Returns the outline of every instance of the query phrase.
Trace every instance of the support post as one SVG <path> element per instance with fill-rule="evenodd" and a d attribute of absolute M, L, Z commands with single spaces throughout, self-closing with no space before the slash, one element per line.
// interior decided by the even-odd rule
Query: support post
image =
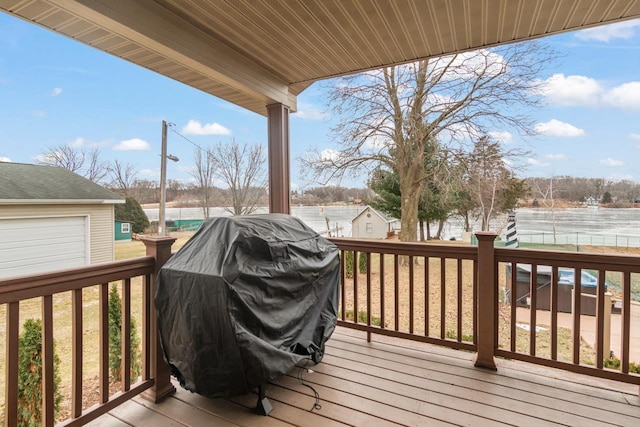
<path fill-rule="evenodd" d="M 164 360 L 163 353 L 160 342 L 157 319 L 157 313 L 153 299 L 156 293 L 157 279 L 157 275 L 160 269 L 171 256 L 171 246 L 176 240 L 175 238 L 162 236 L 148 236 L 141 239 L 146 247 L 146 255 L 151 256 L 155 258 L 155 266 L 151 278 L 151 309 L 149 315 L 149 325 L 145 333 L 150 334 L 150 366 L 151 376 L 154 380 L 154 385 L 141 395 L 146 399 L 158 403 L 176 391 L 170 380 L 170 368 Z"/>
<path fill-rule="evenodd" d="M 159 213 L 157 229 L 157 234 L 164 237 L 166 234 L 165 226 L 166 222 L 165 218 L 166 204 L 166 171 L 167 149 L 167 123 L 163 119 L 162 124 L 161 156 L 160 185 L 160 194 Z"/>
<path fill-rule="evenodd" d="M 268 162 L 269 184 L 269 212 L 290 214 L 290 157 L 289 150 L 290 146 L 289 133 L 289 108 L 282 103 L 267 105 L 268 129 Z"/>
<path fill-rule="evenodd" d="M 497 294 L 496 271 L 494 245 L 494 241 L 497 236 L 495 232 L 484 231 L 475 233 L 478 240 L 478 261 L 477 275 L 478 297 L 475 302 L 477 310 L 477 343 L 478 349 L 475 361 L 475 366 L 493 370 L 497 370 L 494 358 L 494 352 L 497 340 Z"/>

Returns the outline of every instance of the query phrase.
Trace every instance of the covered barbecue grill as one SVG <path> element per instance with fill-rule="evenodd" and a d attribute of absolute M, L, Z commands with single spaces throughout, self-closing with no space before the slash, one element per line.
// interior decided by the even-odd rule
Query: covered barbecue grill
<path fill-rule="evenodd" d="M 204 222 L 197 232 L 162 268 L 159 274 L 156 298 L 159 332 L 165 358 L 182 387 L 208 397 L 228 397 L 246 394 L 262 384 L 286 373 L 306 359 L 318 361 L 322 358 L 325 343 L 334 331 L 337 319 L 338 293 L 340 266 L 337 247 L 308 227 L 299 219 L 284 214 L 269 214 L 234 217 L 213 218 Z"/>

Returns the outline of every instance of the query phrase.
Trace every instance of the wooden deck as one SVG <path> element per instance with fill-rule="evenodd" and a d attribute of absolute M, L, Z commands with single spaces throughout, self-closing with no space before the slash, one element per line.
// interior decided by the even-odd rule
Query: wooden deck
<path fill-rule="evenodd" d="M 256 395 L 230 399 L 208 399 L 181 389 L 172 397 L 160 404 L 154 404 L 137 397 L 90 424 L 94 426 L 273 426 L 294 425 L 317 426 L 358 425 L 374 426 L 381 425 L 431 426 L 444 425 L 511 425 L 640 426 L 640 400 L 637 386 L 593 378 L 515 361 L 498 360 L 498 373 L 473 367 L 472 354 L 403 340 L 374 336 L 372 343 L 367 343 L 362 333 L 339 328 L 328 344 L 326 356 L 321 364 L 312 368 L 314 372 L 303 374 L 304 383 L 313 387 L 319 395 L 321 408 L 310 411 L 315 401 L 313 390 L 301 383 L 297 370 L 270 385 L 266 393 L 274 408 L 269 418 L 255 414 Z"/>

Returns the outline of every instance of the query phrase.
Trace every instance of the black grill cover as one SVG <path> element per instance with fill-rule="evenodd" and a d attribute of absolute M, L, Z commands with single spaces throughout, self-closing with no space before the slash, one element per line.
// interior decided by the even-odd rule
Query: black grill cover
<path fill-rule="evenodd" d="M 306 357 L 318 357 L 336 326 L 340 268 L 338 248 L 296 218 L 281 213 L 210 219 L 204 222 L 196 233 L 160 270 L 155 298 L 160 336 L 165 358 L 183 387 L 208 397 L 225 397 L 243 395 L 263 383 L 286 373 Z"/>

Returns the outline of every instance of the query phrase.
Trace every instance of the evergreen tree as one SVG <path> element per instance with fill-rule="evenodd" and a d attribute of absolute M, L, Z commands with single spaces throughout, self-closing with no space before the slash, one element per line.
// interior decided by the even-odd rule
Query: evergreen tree
<path fill-rule="evenodd" d="M 42 384 L 43 380 L 42 357 L 43 352 L 42 345 L 42 322 L 38 319 L 27 319 L 24 324 L 22 333 L 19 338 L 18 375 L 18 426 L 33 427 L 42 425 Z M 54 402 L 54 414 L 57 418 L 63 398 L 60 388 L 61 379 L 59 371 L 60 360 L 54 352 L 54 380 L 53 384 Z"/>
<path fill-rule="evenodd" d="M 121 380 L 122 364 L 121 345 L 122 347 L 122 312 L 121 299 L 118 293 L 117 285 L 113 284 L 110 289 L 108 310 L 109 314 L 109 365 L 112 376 L 118 380 Z M 130 336 L 131 346 L 131 378 L 134 379 L 140 375 L 142 370 L 141 361 L 140 341 L 137 334 L 135 319 L 131 318 Z"/>
<path fill-rule="evenodd" d="M 135 233 L 143 233 L 149 226 L 149 220 L 138 202 L 133 198 L 127 197 L 124 204 L 115 204 L 115 220 L 129 222 L 132 224 L 132 231 Z"/>

